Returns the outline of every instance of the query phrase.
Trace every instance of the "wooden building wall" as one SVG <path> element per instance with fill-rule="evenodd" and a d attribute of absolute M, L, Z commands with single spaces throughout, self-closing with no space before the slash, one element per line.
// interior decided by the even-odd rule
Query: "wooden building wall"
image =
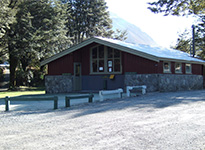
<path fill-rule="evenodd" d="M 66 55 L 54 61 L 49 63 L 48 66 L 48 75 L 62 75 L 64 73 L 69 73 L 73 74 L 73 55 L 72 53 L 67 55 Z"/>
<path fill-rule="evenodd" d="M 138 74 L 149 74 L 158 73 L 158 62 L 157 62 L 144 58 L 134 55 L 133 55 L 129 53 L 124 52 L 122 53 L 123 59 L 123 73 L 130 72 L 136 72 Z"/>
<path fill-rule="evenodd" d="M 48 64 L 48 75 L 61 75 L 65 73 L 71 73 L 73 76 L 74 67 L 74 63 L 76 62 L 80 62 L 82 66 L 82 75 L 90 75 L 90 48 L 97 44 L 93 43 L 69 54 L 62 57 Z M 125 52 L 122 52 L 122 56 L 121 60 L 122 66 L 122 74 L 124 74 L 127 72 L 135 72 L 138 74 L 163 74 L 163 61 L 157 62 L 141 57 Z M 201 75 L 203 75 L 203 65 L 196 64 L 192 64 L 192 74 Z M 171 62 L 171 70 L 172 74 L 175 74 L 175 62 Z M 185 63 L 182 63 L 182 74 L 186 74 L 185 71 Z"/>

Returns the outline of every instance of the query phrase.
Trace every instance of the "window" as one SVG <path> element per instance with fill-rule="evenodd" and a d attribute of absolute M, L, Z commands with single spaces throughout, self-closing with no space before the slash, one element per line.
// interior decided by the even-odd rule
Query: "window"
<path fill-rule="evenodd" d="M 192 69 L 191 64 L 186 64 L 185 67 L 187 75 L 188 73 L 192 73 Z"/>
<path fill-rule="evenodd" d="M 181 63 L 175 63 L 175 73 L 182 73 L 182 67 Z"/>
<path fill-rule="evenodd" d="M 171 73 L 171 67 L 170 62 L 164 62 L 163 65 L 163 72 L 166 73 Z"/>
<path fill-rule="evenodd" d="M 118 50 L 114 49 L 110 47 L 106 47 L 106 46 L 101 45 L 96 47 L 91 48 L 91 73 L 121 73 L 121 52 Z"/>

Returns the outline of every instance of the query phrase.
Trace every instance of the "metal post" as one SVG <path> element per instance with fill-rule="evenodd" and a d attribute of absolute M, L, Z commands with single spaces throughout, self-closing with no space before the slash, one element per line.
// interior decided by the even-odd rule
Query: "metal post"
<path fill-rule="evenodd" d="M 196 26 L 192 25 L 192 42 L 193 54 L 193 58 L 195 55 L 195 27 Z"/>
<path fill-rule="evenodd" d="M 56 95 L 54 98 L 54 109 L 58 109 L 58 97 Z"/>
<path fill-rule="evenodd" d="M 90 94 L 89 99 L 89 103 L 92 103 L 93 101 L 93 94 Z"/>
<path fill-rule="evenodd" d="M 70 99 L 67 97 L 65 97 L 65 105 L 66 107 L 70 107 Z"/>
<path fill-rule="evenodd" d="M 10 99 L 9 101 L 10 97 L 6 96 L 5 99 L 5 111 L 9 111 Z"/>

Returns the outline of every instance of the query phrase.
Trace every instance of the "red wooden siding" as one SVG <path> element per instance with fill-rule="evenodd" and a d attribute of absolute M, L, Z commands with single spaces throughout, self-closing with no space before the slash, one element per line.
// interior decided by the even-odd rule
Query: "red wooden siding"
<path fill-rule="evenodd" d="M 82 75 L 89 75 L 90 73 L 90 47 L 86 47 L 86 48 L 82 50 Z"/>
<path fill-rule="evenodd" d="M 183 74 L 187 73 L 185 71 L 185 63 L 182 63 L 182 74 Z"/>
<path fill-rule="evenodd" d="M 94 43 L 80 49 L 62 57 L 54 61 L 49 63 L 48 66 L 48 75 L 61 75 L 65 73 L 69 73 L 73 74 L 74 68 L 73 69 L 75 61 L 76 62 L 80 62 L 82 67 L 82 75 L 89 75 L 90 71 L 90 47 L 91 47 L 97 44 L 95 43 Z"/>
<path fill-rule="evenodd" d="M 203 75 L 203 66 L 199 64 L 192 64 L 192 74 L 201 75 Z"/>
<path fill-rule="evenodd" d="M 172 74 L 175 74 L 175 62 L 171 62 L 171 70 Z"/>
<path fill-rule="evenodd" d="M 123 60 L 122 58 L 123 62 L 122 64 L 123 66 L 123 73 L 128 72 L 136 72 L 138 74 L 150 74 L 157 73 L 158 71 L 158 63 L 141 57 L 134 55 L 124 52 L 123 53 Z"/>
<path fill-rule="evenodd" d="M 75 61 L 76 62 L 80 62 L 82 67 L 82 75 L 90 75 L 90 48 L 96 45 L 96 43 L 92 43 L 92 44 L 86 46 L 82 48 L 60 58 L 48 64 L 48 75 L 61 75 L 65 73 L 69 73 L 73 74 L 74 68 L 73 69 Z M 163 61 L 157 62 L 141 57 L 125 52 L 121 52 L 122 73 L 123 74 L 127 72 L 135 72 L 138 74 L 157 74 L 155 73 L 163 74 Z M 203 74 L 203 65 L 196 64 L 192 64 L 192 74 L 201 75 Z M 171 70 L 172 74 L 175 74 L 175 62 L 171 62 Z M 185 71 L 185 63 L 182 63 L 182 74 L 186 74 Z"/>
<path fill-rule="evenodd" d="M 64 73 L 69 73 L 73 74 L 73 54 L 71 54 L 73 53 L 69 54 L 58 59 L 54 61 L 49 63 L 48 66 L 48 75 L 62 75 Z"/>

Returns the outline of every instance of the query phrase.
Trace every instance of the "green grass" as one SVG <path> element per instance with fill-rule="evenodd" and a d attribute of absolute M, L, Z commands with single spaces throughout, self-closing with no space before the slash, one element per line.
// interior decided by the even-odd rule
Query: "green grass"
<path fill-rule="evenodd" d="M 42 87 L 38 88 L 40 87 L 21 87 L 17 89 L 19 90 L 17 91 L 10 91 L 0 92 L 0 98 L 5 98 L 7 96 L 13 97 L 17 96 L 30 95 L 34 95 L 45 94 L 45 89 Z"/>

